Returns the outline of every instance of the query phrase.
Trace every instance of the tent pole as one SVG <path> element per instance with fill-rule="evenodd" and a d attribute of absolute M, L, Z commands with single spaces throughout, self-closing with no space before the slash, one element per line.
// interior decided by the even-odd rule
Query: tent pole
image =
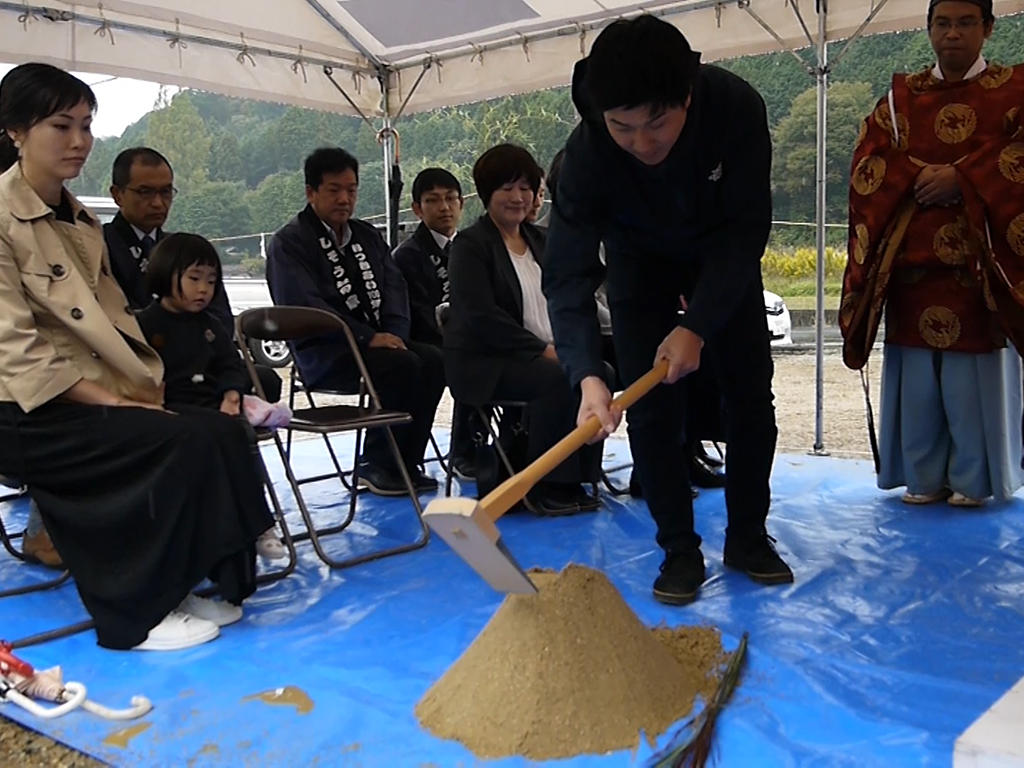
<path fill-rule="evenodd" d="M 390 90 L 387 78 L 389 74 L 385 72 L 381 77 L 383 119 L 379 137 L 383 158 L 384 186 L 384 193 L 386 208 L 386 239 L 390 247 L 394 248 L 398 243 L 397 231 L 398 227 L 398 209 L 393 177 L 395 162 L 395 139 L 390 111 Z"/>
<path fill-rule="evenodd" d="M 812 455 L 828 456 L 823 439 L 824 382 L 825 274 L 826 236 L 825 218 L 826 212 L 827 158 L 826 154 L 828 66 L 827 37 L 827 0 L 817 0 L 818 21 L 817 62 L 815 69 L 817 94 L 816 167 L 816 306 L 815 333 L 816 357 L 815 414 L 815 436 Z"/>

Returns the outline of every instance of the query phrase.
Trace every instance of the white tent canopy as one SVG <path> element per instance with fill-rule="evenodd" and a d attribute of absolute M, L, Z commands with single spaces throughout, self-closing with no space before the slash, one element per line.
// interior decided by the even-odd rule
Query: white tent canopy
<path fill-rule="evenodd" d="M 627 0 L 255 0 L 108 0 L 92 3 L 50 2 L 47 6 L 0 0 L 0 60 L 14 63 L 42 59 L 71 70 L 130 77 L 244 97 L 372 116 L 412 112 L 567 84 L 574 61 L 587 51 L 601 27 L 613 18 L 647 12 L 661 16 L 680 27 L 707 61 L 816 44 L 818 6 L 806 0 L 697 0 L 640 3 Z M 826 40 L 848 39 L 858 31 L 877 33 L 923 26 L 927 0 L 829 0 L 827 9 Z M 995 0 L 998 15 L 1024 10 L 1024 0 Z M 334 84 L 324 73 L 325 65 L 333 70 Z"/>

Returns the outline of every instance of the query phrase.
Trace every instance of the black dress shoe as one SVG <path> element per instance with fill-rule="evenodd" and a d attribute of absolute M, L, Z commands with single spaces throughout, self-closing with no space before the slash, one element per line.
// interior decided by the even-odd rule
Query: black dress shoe
<path fill-rule="evenodd" d="M 429 476 L 418 470 L 410 474 L 415 488 L 418 493 L 429 493 L 438 490 L 439 486 L 439 482 L 434 478 Z"/>
<path fill-rule="evenodd" d="M 457 456 L 451 460 L 454 474 L 461 480 L 473 480 L 476 478 L 477 470 L 475 459 L 461 456 Z"/>
<path fill-rule="evenodd" d="M 726 484 L 726 478 L 725 474 L 715 471 L 699 456 L 695 456 L 691 459 L 690 470 L 690 475 L 691 483 L 695 486 L 708 489 L 715 488 L 724 488 Z"/>
<path fill-rule="evenodd" d="M 693 602 L 706 577 L 704 558 L 698 547 L 692 550 L 666 553 L 666 557 L 661 566 L 661 573 L 654 582 L 653 591 L 656 601 L 672 605 L 685 605 Z"/>
<path fill-rule="evenodd" d="M 775 540 L 766 534 L 748 539 L 740 540 L 727 540 L 724 549 L 724 566 L 744 572 L 753 581 L 766 585 L 788 584 L 794 582 L 794 574 L 790 568 L 777 553 L 773 545 Z"/>
<path fill-rule="evenodd" d="M 581 512 L 579 504 L 564 494 L 550 488 L 539 487 L 527 494 L 527 498 L 535 510 L 537 515 L 547 517 L 557 517 L 577 514 Z"/>
<path fill-rule="evenodd" d="M 366 489 L 378 496 L 391 497 L 405 496 L 410 493 L 399 471 L 390 471 L 378 466 L 362 462 L 359 467 L 358 474 L 358 486 Z M 413 478 L 420 474 L 418 470 L 413 474 Z"/>

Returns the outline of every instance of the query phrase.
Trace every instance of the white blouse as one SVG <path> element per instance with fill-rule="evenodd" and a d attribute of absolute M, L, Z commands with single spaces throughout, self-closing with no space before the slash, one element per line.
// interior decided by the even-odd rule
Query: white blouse
<path fill-rule="evenodd" d="M 523 326 L 547 344 L 553 344 L 553 333 L 549 318 L 546 299 L 542 291 L 541 282 L 541 269 L 528 247 L 524 254 L 517 254 L 509 249 L 509 254 L 520 284 L 523 296 Z"/>

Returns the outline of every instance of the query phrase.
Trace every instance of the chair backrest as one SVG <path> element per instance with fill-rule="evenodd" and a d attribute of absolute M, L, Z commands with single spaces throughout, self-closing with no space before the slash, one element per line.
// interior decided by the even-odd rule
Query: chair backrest
<path fill-rule="evenodd" d="M 290 341 L 332 333 L 347 331 L 347 324 L 339 316 L 320 309 L 294 306 L 273 306 L 256 308 L 243 311 L 236 319 L 237 329 L 247 337 L 259 340 Z"/>
<path fill-rule="evenodd" d="M 321 309 L 293 306 L 273 306 L 245 310 L 235 318 L 236 342 L 241 350 L 257 393 L 261 397 L 265 397 L 252 361 L 248 345 L 248 339 L 292 342 L 301 339 L 343 333 L 360 373 L 373 407 L 378 409 L 382 407 L 353 333 L 343 318 Z M 297 365 L 297 359 L 293 357 L 293 365 Z"/>

